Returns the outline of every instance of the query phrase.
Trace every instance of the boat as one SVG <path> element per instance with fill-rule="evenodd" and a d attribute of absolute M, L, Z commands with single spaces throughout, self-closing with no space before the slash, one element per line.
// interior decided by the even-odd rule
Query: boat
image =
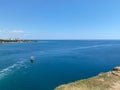
<path fill-rule="evenodd" d="M 33 63 L 35 59 L 34 56 L 31 56 L 30 58 L 30 62 Z"/>

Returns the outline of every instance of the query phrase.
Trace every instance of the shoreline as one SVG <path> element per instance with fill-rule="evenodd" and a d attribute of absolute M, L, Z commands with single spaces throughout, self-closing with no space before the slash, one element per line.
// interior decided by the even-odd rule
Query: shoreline
<path fill-rule="evenodd" d="M 37 42 L 37 40 L 0 40 L 0 44 L 4 44 L 11 43 L 19 43 L 32 42 Z"/>
<path fill-rule="evenodd" d="M 101 73 L 96 76 L 91 77 L 91 78 L 81 80 L 66 84 L 62 85 L 59 86 L 54 89 L 55 90 L 119 90 L 120 86 L 120 67 L 115 67 L 113 70 L 105 73 Z"/>

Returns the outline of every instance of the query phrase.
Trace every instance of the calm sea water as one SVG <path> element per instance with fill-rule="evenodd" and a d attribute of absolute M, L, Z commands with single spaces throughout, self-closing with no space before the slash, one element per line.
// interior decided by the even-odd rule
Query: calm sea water
<path fill-rule="evenodd" d="M 50 40 L 46 41 L 33 42 L 29 43 L 23 43 L 5 44 L 1 44 L 0 47 L 0 90 L 52 90 L 59 85 L 67 83 L 86 78 L 96 75 L 101 72 L 105 72 L 110 70 L 114 67 L 116 66 L 120 66 L 120 41 L 116 41 L 110 40 L 112 41 L 103 40 L 105 41 L 99 40 L 101 41 L 93 40 L 73 40 L 69 41 L 65 40 L 64 41 L 60 40 L 56 40 L 54 41 Z M 31 55 L 35 57 L 35 61 L 34 63 L 30 63 L 29 59 Z"/>

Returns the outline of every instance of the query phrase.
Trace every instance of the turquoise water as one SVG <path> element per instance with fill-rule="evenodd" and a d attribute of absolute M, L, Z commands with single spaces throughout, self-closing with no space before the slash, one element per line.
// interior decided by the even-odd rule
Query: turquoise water
<path fill-rule="evenodd" d="M 96 75 L 101 72 L 105 72 L 110 70 L 114 67 L 120 65 L 120 41 L 107 40 L 101 41 L 103 40 L 96 41 L 98 40 L 67 40 L 48 40 L 44 41 L 35 42 L 27 43 L 23 43 L 5 44 L 1 44 L 0 47 L 0 90 L 52 90 L 57 86 L 62 84 L 67 83 L 86 78 Z M 35 61 L 34 63 L 30 63 L 29 59 L 30 55 L 35 57 Z"/>

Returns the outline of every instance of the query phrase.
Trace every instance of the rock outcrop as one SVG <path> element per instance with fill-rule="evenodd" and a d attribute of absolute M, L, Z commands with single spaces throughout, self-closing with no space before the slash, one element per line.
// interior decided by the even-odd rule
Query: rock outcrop
<path fill-rule="evenodd" d="M 115 67 L 113 70 L 105 73 L 102 73 L 98 75 L 91 78 L 86 79 L 82 80 L 67 84 L 63 85 L 60 86 L 55 89 L 56 90 L 120 90 L 120 67 Z"/>

